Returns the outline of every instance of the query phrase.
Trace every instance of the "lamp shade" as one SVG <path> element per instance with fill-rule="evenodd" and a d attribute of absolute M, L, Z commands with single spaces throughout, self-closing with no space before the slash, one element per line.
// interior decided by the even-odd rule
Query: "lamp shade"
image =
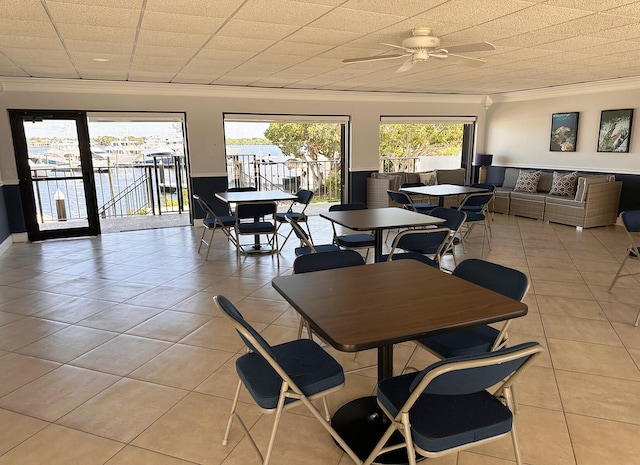
<path fill-rule="evenodd" d="M 475 166 L 490 166 L 492 163 L 493 154 L 484 154 L 476 153 L 473 162 L 474 167 Z"/>

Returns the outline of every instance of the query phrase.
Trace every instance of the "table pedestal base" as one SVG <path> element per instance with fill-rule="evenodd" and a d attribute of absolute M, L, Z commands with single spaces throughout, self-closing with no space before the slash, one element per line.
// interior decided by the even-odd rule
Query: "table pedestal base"
<path fill-rule="evenodd" d="M 371 452 L 389 426 L 389 420 L 377 404 L 376 397 L 364 397 L 349 402 L 338 409 L 333 416 L 331 424 L 338 433 L 352 449 L 359 458 L 365 460 Z M 406 449 L 400 449 L 380 456 L 373 463 L 394 464 L 408 464 Z M 396 431 L 389 442 L 403 442 L 403 437 Z M 422 456 L 417 455 L 416 460 L 423 460 Z"/>

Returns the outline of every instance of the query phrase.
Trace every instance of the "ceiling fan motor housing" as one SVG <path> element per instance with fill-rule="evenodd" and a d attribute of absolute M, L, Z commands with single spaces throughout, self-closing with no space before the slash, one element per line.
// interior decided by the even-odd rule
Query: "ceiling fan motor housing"
<path fill-rule="evenodd" d="M 433 49 L 439 47 L 440 43 L 440 39 L 436 37 L 432 36 L 413 36 L 403 40 L 402 47 L 410 49 Z"/>

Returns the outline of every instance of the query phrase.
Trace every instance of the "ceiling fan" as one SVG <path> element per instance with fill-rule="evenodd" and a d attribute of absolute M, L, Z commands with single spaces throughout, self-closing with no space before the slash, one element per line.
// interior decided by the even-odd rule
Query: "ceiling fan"
<path fill-rule="evenodd" d="M 407 61 L 398 68 L 396 72 L 404 72 L 409 70 L 418 62 L 425 61 L 430 58 L 443 59 L 453 58 L 465 65 L 474 67 L 481 66 L 487 61 L 457 54 L 462 53 L 484 51 L 491 51 L 495 50 L 495 46 L 488 42 L 482 42 L 444 47 L 440 47 L 440 38 L 431 35 L 431 28 L 425 27 L 418 27 L 411 30 L 412 36 L 403 40 L 402 45 L 398 45 L 382 43 L 382 45 L 402 50 L 406 53 L 400 53 L 366 57 L 352 58 L 344 59 L 342 62 L 347 64 L 376 61 L 395 59 L 405 57 L 410 57 Z"/>

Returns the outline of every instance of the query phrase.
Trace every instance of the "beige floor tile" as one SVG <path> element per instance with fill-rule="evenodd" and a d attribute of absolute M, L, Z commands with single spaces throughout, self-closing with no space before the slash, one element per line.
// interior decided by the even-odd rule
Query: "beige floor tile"
<path fill-rule="evenodd" d="M 139 465 L 143 464 L 164 465 L 193 465 L 193 462 L 189 462 L 162 454 L 132 446 L 126 446 L 110 460 L 104 465 Z"/>
<path fill-rule="evenodd" d="M 82 298 L 75 298 L 50 310 L 39 312 L 36 316 L 40 318 L 63 322 L 72 324 L 77 322 L 114 305 L 112 302 Z"/>
<path fill-rule="evenodd" d="M 617 302 L 604 302 L 600 301 L 599 304 L 605 313 L 610 322 L 618 322 L 629 325 L 633 325 L 638 312 L 640 309 L 640 303 L 630 304 L 625 304 Z"/>
<path fill-rule="evenodd" d="M 628 407 L 640 404 L 640 382 L 594 375 L 570 372 L 556 369 L 558 384 L 565 412 L 640 425 L 640 411 L 636 408 Z"/>
<path fill-rule="evenodd" d="M 257 299 L 252 297 L 248 297 L 238 301 L 236 301 L 229 299 L 238 309 L 242 314 L 246 320 L 252 323 L 257 322 L 270 324 L 276 320 L 285 312 L 289 309 L 289 305 L 284 300 L 280 301 L 277 301 L 265 299 Z"/>
<path fill-rule="evenodd" d="M 191 390 L 202 382 L 231 358 L 233 354 L 229 352 L 185 345 L 175 344 L 130 374 L 131 378 L 183 389 Z"/>
<path fill-rule="evenodd" d="M 235 355 L 207 378 L 207 379 L 194 389 L 194 391 L 226 399 L 227 405 L 226 410 L 229 411 L 231 407 L 231 400 L 235 397 L 235 392 L 239 379 L 235 366 L 235 361 L 239 355 Z M 242 402 L 249 403 L 254 402 L 244 387 L 240 398 Z"/>
<path fill-rule="evenodd" d="M 86 353 L 70 362 L 72 365 L 121 376 L 127 375 L 170 347 L 171 343 L 164 341 L 138 337 L 124 334 L 118 336 L 103 344 L 99 347 Z"/>
<path fill-rule="evenodd" d="M 150 307 L 167 309 L 190 297 L 196 293 L 196 291 L 189 289 L 185 289 L 165 287 L 156 287 L 152 289 L 127 300 L 126 303 L 133 305 L 137 305 Z"/>
<path fill-rule="evenodd" d="M 3 373 L 0 377 L 0 397 L 5 395 L 18 388 L 57 368 L 61 364 L 32 357 L 25 356 L 13 353 L 8 353 L 0 358 L 0 373 Z"/>
<path fill-rule="evenodd" d="M 4 311 L 24 315 L 34 315 L 40 312 L 52 309 L 65 304 L 73 300 L 72 296 L 63 295 L 50 292 L 34 292 L 17 299 L 0 305 L 0 311 Z M 3 287 L 3 293 L 7 290 Z"/>
<path fill-rule="evenodd" d="M 233 352 L 237 352 L 245 347 L 237 332 L 233 328 L 230 323 L 220 316 L 216 316 L 180 341 L 183 344 L 185 344 L 214 349 Z M 253 325 L 260 332 L 267 325 Z"/>
<path fill-rule="evenodd" d="M 623 323 L 619 323 L 613 322 L 613 326 L 617 334 L 623 342 L 625 346 L 630 349 L 640 349 L 640 326 L 636 327 L 631 324 Z M 635 313 L 637 314 L 637 310 Z"/>
<path fill-rule="evenodd" d="M 606 345 L 549 338 L 548 345 L 555 369 L 598 375 L 609 377 L 640 381 L 640 374 L 633 360 L 625 348 Z"/>
<path fill-rule="evenodd" d="M 535 280 L 533 283 L 536 295 L 558 296 L 559 297 L 571 298 L 587 300 L 592 300 L 594 299 L 590 291 L 590 287 L 583 283 L 571 283 L 568 285 L 565 283 L 556 281 L 540 280 Z"/>
<path fill-rule="evenodd" d="M 547 267 L 529 266 L 530 274 L 531 279 L 535 282 L 540 281 L 553 281 L 567 283 L 578 283 L 582 284 L 584 282 L 582 274 L 577 270 L 558 269 Z"/>
<path fill-rule="evenodd" d="M 124 442 L 129 442 L 147 428 L 187 394 L 187 391 L 177 389 L 129 379 L 123 379 L 91 399 L 57 422 L 61 425 L 114 440 Z"/>
<path fill-rule="evenodd" d="M 637 439 L 640 433 L 640 426 L 636 424 L 630 424 L 605 420 L 584 416 L 568 414 L 567 421 L 573 444 L 578 465 L 600 465 L 606 463 L 611 464 L 640 465 L 640 457 L 637 450 Z"/>
<path fill-rule="evenodd" d="M 554 338 L 619 346 L 623 345 L 609 322 L 578 318 L 542 314 L 542 319 L 547 337 Z"/>
<path fill-rule="evenodd" d="M 183 338 L 207 322 L 210 318 L 206 316 L 182 312 L 164 311 L 133 328 L 127 331 L 128 334 L 175 342 Z"/>
<path fill-rule="evenodd" d="M 30 417 L 6 410 L 0 409 L 0 456 L 13 448 L 46 427 L 50 423 Z"/>
<path fill-rule="evenodd" d="M 85 294 L 86 298 L 96 299 L 113 302 L 123 302 L 129 299 L 131 299 L 143 293 L 153 289 L 153 286 L 126 282 L 119 282 L 117 285 L 107 286 Z"/>
<path fill-rule="evenodd" d="M 81 320 L 76 324 L 80 325 L 108 331 L 124 332 L 146 321 L 162 312 L 162 309 L 132 305 L 121 303 L 112 306 L 85 319 Z"/>
<path fill-rule="evenodd" d="M 99 437 L 56 425 L 51 425 L 0 457 L 0 465 L 15 465 L 20 464 L 29 465 L 33 464 L 62 465 L 78 464 L 87 465 L 102 465 L 123 447 L 122 443 Z"/>
<path fill-rule="evenodd" d="M 37 291 L 29 289 L 13 287 L 9 286 L 4 286 L 2 294 L 0 294 L 0 304 L 7 304 L 30 295 L 36 293 Z M 2 309 L 8 309 L 6 307 Z"/>
<path fill-rule="evenodd" d="M 69 366 L 61 366 L 26 385 L 1 398 L 0 399 L 0 407 L 47 421 L 55 421 L 100 392 L 117 382 L 119 378 L 111 375 Z"/>
<path fill-rule="evenodd" d="M 169 309 L 176 311 L 181 311 L 206 315 L 211 316 L 217 316 L 218 314 L 217 310 L 213 303 L 213 298 L 215 294 L 206 292 L 197 292 L 197 293 L 173 306 Z"/>
<path fill-rule="evenodd" d="M 0 328 L 0 349 L 12 351 L 25 346 L 68 326 L 67 324 L 30 317 L 26 317 L 1 327 Z"/>
<path fill-rule="evenodd" d="M 0 311 L 0 326 L 3 326 L 15 321 L 22 319 L 24 316 L 19 314 L 6 312 L 4 311 Z"/>
<path fill-rule="evenodd" d="M 244 436 L 243 432 L 237 420 L 235 421 L 229 437 L 229 444 L 223 447 L 222 442 L 227 422 L 231 404 L 228 400 L 202 394 L 192 393 L 182 400 L 132 442 L 132 444 L 149 450 L 205 465 L 220 464 L 231 453 Z M 247 426 L 251 428 L 260 415 L 259 411 L 256 407 L 240 404 L 240 413 Z M 258 458 L 250 444 L 246 444 L 250 457 Z M 286 438 L 286 434 L 281 434 L 280 439 Z M 266 415 L 269 419 L 273 420 L 273 415 Z M 279 460 L 273 463 L 286 463 Z M 284 417 L 292 415 L 285 413 Z"/>
<path fill-rule="evenodd" d="M 45 337 L 16 351 L 20 353 L 58 362 L 66 363 L 92 349 L 117 336 L 117 333 L 104 331 L 90 328 L 74 326 L 70 326 L 55 333 Z"/>
<path fill-rule="evenodd" d="M 526 371 L 514 386 L 514 390 L 517 401 L 520 406 L 529 406 L 543 408 L 553 410 L 562 411 L 562 405 L 553 369 L 535 365 L 530 367 Z"/>
<path fill-rule="evenodd" d="M 80 277 L 75 278 L 64 283 L 64 285 L 60 285 L 56 284 L 46 289 L 47 291 L 72 296 L 82 297 L 83 296 L 98 289 L 108 286 L 113 286 L 116 282 L 108 280 Z"/>
<path fill-rule="evenodd" d="M 600 320 L 606 320 L 606 317 L 600 306 L 596 301 L 563 297 L 559 296 L 537 295 L 536 298 L 538 305 L 539 311 L 544 314 Z"/>

